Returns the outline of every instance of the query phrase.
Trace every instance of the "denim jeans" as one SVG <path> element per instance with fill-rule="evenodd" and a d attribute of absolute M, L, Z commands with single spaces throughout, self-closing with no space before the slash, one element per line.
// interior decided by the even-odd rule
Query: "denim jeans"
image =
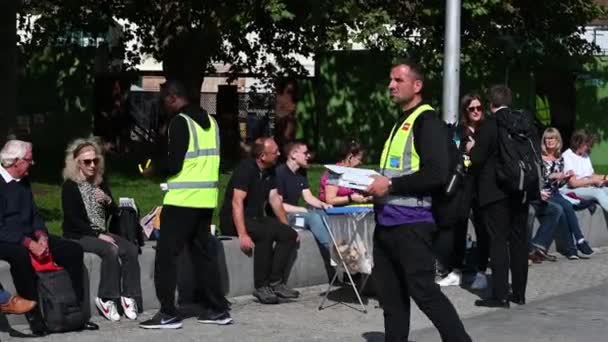
<path fill-rule="evenodd" d="M 288 213 L 289 224 L 297 228 L 302 228 L 309 229 L 319 244 L 323 246 L 325 249 L 329 250 L 331 243 L 331 239 L 328 230 L 323 221 L 322 216 L 326 214 L 318 210 L 309 209 L 309 211 L 304 213 Z M 296 225 L 297 218 L 304 218 L 304 227 L 300 227 Z"/>
<path fill-rule="evenodd" d="M 0 288 L 0 304 L 4 304 L 8 303 L 8 302 L 11 297 L 11 293 L 7 291 L 2 288 Z"/>
<path fill-rule="evenodd" d="M 557 229 L 560 218 L 563 214 L 563 209 L 559 204 L 548 201 L 537 200 L 529 202 L 535 208 L 535 214 L 539 220 L 540 225 L 535 235 L 530 241 L 531 245 L 542 249 L 546 251 L 550 245 Z"/>
<path fill-rule="evenodd" d="M 565 254 L 568 255 L 576 252 L 576 247 L 573 239 L 577 241 L 584 239 L 573 205 L 560 194 L 555 192 L 550 199 L 550 202 L 558 205 L 563 209 L 563 213 L 558 224 L 560 226 L 558 230 L 560 239 L 565 245 L 566 250 Z"/>

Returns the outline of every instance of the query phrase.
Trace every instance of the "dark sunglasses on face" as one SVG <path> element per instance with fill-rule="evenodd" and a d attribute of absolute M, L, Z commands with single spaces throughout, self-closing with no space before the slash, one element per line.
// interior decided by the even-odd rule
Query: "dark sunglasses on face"
<path fill-rule="evenodd" d="M 472 106 L 467 108 L 468 112 L 472 113 L 473 112 L 475 111 L 480 112 L 482 111 L 482 106 Z"/>
<path fill-rule="evenodd" d="M 81 162 L 86 166 L 90 166 L 91 164 L 98 165 L 99 163 L 99 158 L 94 158 L 92 159 L 82 159 Z"/>

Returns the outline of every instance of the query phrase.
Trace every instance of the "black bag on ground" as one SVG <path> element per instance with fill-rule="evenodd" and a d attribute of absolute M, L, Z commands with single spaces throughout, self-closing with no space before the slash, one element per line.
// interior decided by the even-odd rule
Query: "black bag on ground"
<path fill-rule="evenodd" d="M 111 233 L 118 235 L 124 238 L 137 246 L 144 246 L 144 235 L 143 230 L 140 224 L 138 213 L 133 207 L 119 207 L 118 212 L 113 216 L 109 229 Z"/>
<path fill-rule="evenodd" d="M 497 181 L 508 191 L 522 196 L 522 202 L 526 202 L 529 199 L 537 197 L 540 191 L 542 178 L 541 171 L 541 159 L 539 151 L 539 143 L 533 123 L 530 115 L 522 111 L 508 110 L 500 110 L 496 114 L 498 137 L 497 136 L 499 155 L 497 169 Z"/>
<path fill-rule="evenodd" d="M 65 270 L 59 270 L 50 272 L 42 272 L 38 273 L 38 279 L 39 304 L 47 329 L 54 333 L 74 331 L 83 329 L 89 318 L 78 301 L 77 297 L 73 288 L 70 276 Z"/>

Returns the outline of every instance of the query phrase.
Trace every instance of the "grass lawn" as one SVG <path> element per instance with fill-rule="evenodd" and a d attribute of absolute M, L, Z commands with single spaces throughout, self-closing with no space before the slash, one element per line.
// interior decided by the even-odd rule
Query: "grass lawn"
<path fill-rule="evenodd" d="M 119 197 L 130 197 L 134 198 L 140 210 L 140 214 L 143 216 L 155 206 L 162 204 L 163 194 L 159 187 L 160 180 L 153 180 L 117 172 L 109 172 L 109 179 L 116 202 Z M 36 201 L 41 213 L 44 218 L 48 228 L 52 233 L 61 234 L 62 210 L 60 196 L 60 185 L 48 182 L 33 182 L 33 188 Z M 319 165 L 313 165 L 308 172 L 308 178 L 312 192 L 318 195 L 320 176 L 323 171 L 323 167 Z M 230 177 L 230 173 L 220 174 L 220 191 L 219 206 L 223 201 L 225 188 Z M 602 174 L 608 174 L 608 165 L 595 166 L 596 172 Z M 218 215 L 219 208 L 215 211 L 213 220 L 214 224 L 219 225 Z M 111 163 L 106 169 L 112 170 Z"/>
<path fill-rule="evenodd" d="M 110 183 L 115 201 L 118 201 L 119 197 L 129 197 L 134 198 L 140 210 L 140 215 L 142 216 L 149 212 L 153 207 L 162 204 L 163 194 L 159 187 L 160 180 L 154 180 L 110 171 L 107 177 Z M 61 205 L 61 191 L 60 184 L 49 184 L 53 182 L 45 181 L 47 182 L 33 182 L 33 189 L 36 202 L 48 228 L 52 233 L 61 235 L 61 227 L 63 215 Z M 323 170 L 322 166 L 316 165 L 311 167 L 308 173 L 308 177 L 311 189 L 313 193 L 318 194 L 320 177 Z M 220 191 L 219 206 L 222 205 L 225 189 L 230 177 L 230 173 L 220 174 Z M 219 208 L 214 213 L 213 223 L 219 226 Z M 108 165 L 106 170 L 111 170 L 113 165 Z"/>

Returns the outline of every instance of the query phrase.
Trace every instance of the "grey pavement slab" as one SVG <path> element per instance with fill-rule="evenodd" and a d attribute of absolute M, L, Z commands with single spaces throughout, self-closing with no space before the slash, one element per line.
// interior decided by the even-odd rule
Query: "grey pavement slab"
<path fill-rule="evenodd" d="M 137 322 L 123 320 L 115 324 L 96 318 L 101 327 L 101 331 L 51 335 L 41 339 L 27 339 L 33 341 L 147 341 L 233 341 L 237 342 L 260 341 L 363 341 L 383 342 L 383 325 L 382 312 L 375 300 L 369 299 L 367 315 L 344 305 L 338 305 L 319 311 L 318 306 L 326 286 L 317 286 L 302 289 L 302 296 L 299 300 L 278 305 L 265 306 L 254 302 L 251 296 L 232 298 L 235 324 L 222 327 L 198 324 L 194 318 L 185 320 L 183 329 L 167 331 L 149 331 L 138 328 Z M 546 341 L 547 332 L 551 332 L 554 319 L 556 325 L 563 321 L 571 326 L 578 326 L 584 335 L 586 330 L 580 327 L 595 323 L 608 308 L 602 286 L 606 287 L 608 283 L 608 249 L 599 249 L 592 259 L 573 261 L 560 258 L 558 262 L 530 266 L 527 300 L 529 304 L 509 310 L 478 308 L 472 304 L 478 296 L 464 289 L 453 287 L 444 289 L 444 293 L 451 299 L 476 341 Z M 429 320 L 412 303 L 412 338 L 418 341 L 437 341 L 438 337 Z M 560 302 L 560 298 L 567 298 L 568 294 L 575 293 L 573 298 L 580 298 L 575 294 L 590 288 L 588 302 Z M 585 303 L 597 304 L 597 312 L 584 312 Z M 520 327 L 522 334 L 510 338 L 507 331 Z M 1 341 L 17 341 L 22 339 L 11 338 L 7 333 L 0 333 Z M 599 340 L 561 339 L 554 338 L 550 341 L 604 341 L 608 338 Z M 597 329 L 604 326 L 608 337 L 608 324 L 599 321 Z M 141 316 L 140 320 L 153 316 L 152 310 Z M 354 296 L 350 296 L 351 305 L 355 305 Z M 15 326 L 19 330 L 26 330 L 26 326 Z M 590 326 L 594 334 L 596 329 Z"/>

